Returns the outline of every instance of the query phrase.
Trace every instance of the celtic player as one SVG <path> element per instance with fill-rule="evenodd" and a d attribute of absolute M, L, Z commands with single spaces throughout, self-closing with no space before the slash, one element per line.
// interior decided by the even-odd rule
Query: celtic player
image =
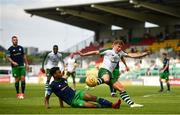
<path fill-rule="evenodd" d="M 118 80 L 120 75 L 119 61 L 112 73 L 114 79 Z M 109 86 L 111 94 L 112 97 L 116 97 L 116 92 L 117 90 L 112 87 L 114 86 L 110 85 Z M 129 67 L 128 67 L 124 58 L 125 57 L 121 57 L 121 61 L 122 61 L 126 68 L 126 71 L 129 71 Z M 104 48 L 106 49 L 101 49 L 100 52 L 102 52 L 108 50 L 112 50 L 112 48 Z"/>
<path fill-rule="evenodd" d="M 97 84 L 98 85 L 105 83 L 108 85 L 112 85 L 114 89 L 118 90 L 120 93 L 120 97 L 131 107 L 141 107 L 144 105 L 137 104 L 133 102 L 125 90 L 123 86 L 120 82 L 121 81 L 117 81 L 117 79 L 113 77 L 112 73 L 115 68 L 119 62 L 121 58 L 121 57 L 125 57 L 138 58 L 143 57 L 149 54 L 149 52 L 137 53 L 125 53 L 122 49 L 124 44 L 123 41 L 119 40 L 115 40 L 113 43 L 113 49 L 111 50 L 107 50 L 102 52 L 98 51 L 91 51 L 86 53 L 78 52 L 80 56 L 97 55 L 104 55 L 103 65 L 100 69 L 98 73 L 98 77 Z"/>
<path fill-rule="evenodd" d="M 46 74 L 47 78 L 45 86 L 45 97 L 48 93 L 47 90 L 48 92 L 49 83 L 51 79 L 50 70 L 52 67 L 58 67 L 58 63 L 60 66 L 62 67 L 60 67 L 63 72 L 64 70 L 64 63 L 62 58 L 62 54 L 59 52 L 58 51 L 58 46 L 56 45 L 53 46 L 53 51 L 49 52 L 44 58 L 43 63 L 42 61 L 42 66 L 41 71 L 45 72 L 43 71 L 45 71 L 44 68 L 45 63 L 46 65 Z"/>

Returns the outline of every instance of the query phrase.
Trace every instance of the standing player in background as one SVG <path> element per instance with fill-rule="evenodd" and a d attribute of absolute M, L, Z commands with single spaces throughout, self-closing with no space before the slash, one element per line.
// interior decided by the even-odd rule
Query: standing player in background
<path fill-rule="evenodd" d="M 26 84 L 25 82 L 26 70 L 29 70 L 29 66 L 28 63 L 27 58 L 24 52 L 24 48 L 22 46 L 18 45 L 18 37 L 16 36 L 12 36 L 12 44 L 13 44 L 12 46 L 8 48 L 8 51 L 6 55 L 7 60 L 11 63 L 12 69 L 12 74 L 15 79 L 15 83 L 16 93 L 17 98 L 22 99 L 24 99 L 25 88 Z M 21 80 L 21 94 L 19 91 L 19 83 Z M 24 65 L 25 62 L 25 67 Z"/>
<path fill-rule="evenodd" d="M 77 64 L 77 63 L 75 59 L 73 53 L 72 55 L 71 53 L 70 58 L 69 57 L 66 63 L 66 67 L 67 73 L 66 72 L 67 77 L 70 77 L 71 76 L 73 80 L 73 86 L 75 90 L 76 86 L 75 78 L 76 74 L 75 71 Z"/>
<path fill-rule="evenodd" d="M 92 51 L 85 53 L 79 52 L 80 57 L 81 56 L 96 55 L 104 55 L 103 65 L 100 69 L 98 73 L 98 77 L 96 85 L 99 85 L 105 83 L 108 85 L 112 85 L 114 89 L 118 90 L 120 93 L 120 97 L 131 107 L 141 107 L 144 105 L 137 104 L 132 101 L 130 97 L 125 90 L 123 85 L 122 85 L 120 81 L 117 81 L 117 79 L 113 77 L 112 73 L 122 57 L 139 58 L 143 57 L 149 54 L 151 52 L 135 53 L 127 53 L 122 50 L 122 49 L 124 45 L 123 41 L 119 40 L 115 40 L 113 43 L 113 47 L 112 50 L 107 50 L 102 52 L 98 51 Z"/>
<path fill-rule="evenodd" d="M 169 61 L 168 54 L 166 53 L 161 54 L 163 55 L 163 68 L 160 69 L 160 80 L 159 78 L 160 84 L 160 88 L 159 92 L 163 92 L 164 88 L 163 87 L 163 81 L 164 79 L 167 85 L 167 91 L 170 91 L 169 74 Z"/>
<path fill-rule="evenodd" d="M 50 73 L 50 69 L 53 67 L 58 67 L 59 64 L 62 72 L 63 70 L 64 72 L 64 64 L 62 56 L 62 54 L 58 52 L 58 46 L 56 45 L 53 46 L 53 51 L 52 51 L 48 53 L 47 54 L 44 58 L 43 63 L 42 61 L 42 66 L 41 71 L 44 72 L 45 72 L 44 67 L 45 63 L 46 65 L 46 74 L 47 78 L 45 86 L 45 96 L 48 95 L 49 81 L 50 83 L 51 77 L 52 77 Z"/>

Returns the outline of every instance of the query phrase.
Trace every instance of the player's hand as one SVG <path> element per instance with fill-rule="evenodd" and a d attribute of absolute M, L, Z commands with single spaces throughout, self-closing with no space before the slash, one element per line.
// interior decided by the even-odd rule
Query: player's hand
<path fill-rule="evenodd" d="M 14 66 L 18 66 L 18 63 L 17 63 L 13 61 L 12 63 Z"/>
<path fill-rule="evenodd" d="M 43 73 L 45 73 L 45 70 L 46 69 L 42 68 L 39 70 Z"/>
<path fill-rule="evenodd" d="M 30 72 L 30 69 L 29 65 L 26 65 L 26 68 L 27 72 Z"/>

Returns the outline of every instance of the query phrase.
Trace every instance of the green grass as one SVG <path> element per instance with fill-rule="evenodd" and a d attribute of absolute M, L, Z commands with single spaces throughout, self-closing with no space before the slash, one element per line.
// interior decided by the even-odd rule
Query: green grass
<path fill-rule="evenodd" d="M 65 108 L 60 108 L 59 105 L 58 98 L 53 95 L 52 96 L 50 100 L 50 109 L 45 109 L 43 101 L 44 99 L 44 86 L 42 85 L 38 85 L 28 84 L 27 86 L 25 99 L 23 100 L 16 99 L 15 92 L 14 84 L 0 84 L 0 114 L 54 114 L 173 114 L 180 114 L 180 87 L 172 87 L 172 91 L 168 93 L 167 92 L 159 93 L 157 92 L 159 88 L 160 87 L 156 87 L 134 86 L 126 86 L 126 89 L 129 94 L 136 103 L 144 104 L 144 108 L 130 108 L 127 104 L 123 102 L 120 109 L 117 110 L 113 109 L 96 109 L 76 108 L 72 108 L 65 104 Z M 92 90 L 88 91 L 88 92 L 97 96 L 103 97 L 107 99 L 113 101 L 115 101 L 119 98 L 114 98 L 110 97 L 109 92 L 109 88 L 105 85 L 101 85 L 103 86 L 99 86 Z M 85 84 L 78 84 L 76 89 L 84 89 Z"/>

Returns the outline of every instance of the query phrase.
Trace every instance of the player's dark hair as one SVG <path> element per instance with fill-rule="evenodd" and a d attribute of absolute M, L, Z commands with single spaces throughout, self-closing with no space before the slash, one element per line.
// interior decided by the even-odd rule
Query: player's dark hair
<path fill-rule="evenodd" d="M 56 71 L 59 70 L 59 67 L 54 67 L 50 69 L 50 73 L 52 77 Z"/>
<path fill-rule="evenodd" d="M 58 45 L 54 45 L 53 48 L 58 48 Z"/>
<path fill-rule="evenodd" d="M 162 55 L 166 56 L 169 55 L 165 52 L 163 52 Z"/>
<path fill-rule="evenodd" d="M 12 40 L 14 38 L 17 38 L 17 36 L 12 36 Z"/>
<path fill-rule="evenodd" d="M 120 45 L 124 45 L 124 42 L 121 40 L 115 40 L 113 43 L 113 45 L 119 44 Z"/>

